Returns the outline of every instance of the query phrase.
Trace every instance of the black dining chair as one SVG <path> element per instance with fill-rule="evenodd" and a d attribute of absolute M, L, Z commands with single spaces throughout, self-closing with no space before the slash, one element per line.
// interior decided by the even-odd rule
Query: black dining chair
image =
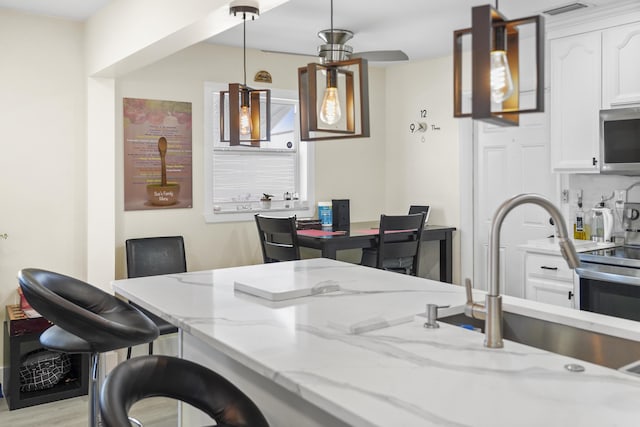
<path fill-rule="evenodd" d="M 410 215 L 424 212 L 425 214 L 425 226 L 427 223 L 429 218 L 430 212 L 430 206 L 428 205 L 410 205 L 410 207 L 408 213 Z"/>
<path fill-rule="evenodd" d="M 297 234 L 296 225 L 296 217 L 270 217 L 256 214 L 255 219 L 259 235 L 264 264 L 265 263 L 284 261 L 300 260 L 300 251 Z"/>
<path fill-rule="evenodd" d="M 42 346 L 50 350 L 68 353 L 88 353 L 91 357 L 89 391 L 89 426 L 93 427 L 99 425 L 98 400 L 99 396 L 98 377 L 101 353 L 150 342 L 158 336 L 158 329 L 152 321 L 133 306 L 94 286 L 74 278 L 50 271 L 30 268 L 21 270 L 18 275 L 18 282 L 23 293 L 30 305 L 46 319 L 54 324 L 41 334 L 39 339 Z"/>
<path fill-rule="evenodd" d="M 381 215 L 376 251 L 363 251 L 361 264 L 372 267 L 413 275 L 418 274 L 420 256 L 421 240 L 426 214 L 422 212 L 417 214 L 395 216 Z"/>
<path fill-rule="evenodd" d="M 184 240 L 182 236 L 164 236 L 160 237 L 139 238 L 129 239 L 125 241 L 127 268 L 127 278 L 133 278 L 187 272 Z M 152 313 L 135 304 L 131 303 L 151 319 L 157 325 L 160 335 L 170 334 L 178 332 L 178 328 Z M 149 342 L 148 354 L 153 354 L 153 342 Z M 127 353 L 127 359 L 131 358 L 132 350 L 129 346 Z"/>
<path fill-rule="evenodd" d="M 129 426 L 128 412 L 134 403 L 149 397 L 165 397 L 185 402 L 209 415 L 219 426 L 238 427 L 268 427 L 268 423 L 259 409 L 248 396 L 225 378 L 205 367 L 190 361 L 173 357 L 152 355 L 137 357 L 120 364 L 111 371 L 103 385 L 100 396 L 100 409 L 104 427 L 122 427 Z"/>

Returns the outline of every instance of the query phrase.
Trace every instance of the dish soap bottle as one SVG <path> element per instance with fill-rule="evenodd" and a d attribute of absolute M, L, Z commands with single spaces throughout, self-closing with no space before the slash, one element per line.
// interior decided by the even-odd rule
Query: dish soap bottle
<path fill-rule="evenodd" d="M 576 211 L 575 217 L 574 230 L 574 240 L 587 240 L 589 234 L 587 231 L 585 221 L 584 212 L 582 208 L 582 197 L 581 193 L 578 193 L 578 204 L 577 202 L 578 207 Z"/>

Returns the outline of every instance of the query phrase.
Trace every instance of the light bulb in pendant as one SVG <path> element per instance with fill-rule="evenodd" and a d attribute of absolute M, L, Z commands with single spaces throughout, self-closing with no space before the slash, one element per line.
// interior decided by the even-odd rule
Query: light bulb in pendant
<path fill-rule="evenodd" d="M 335 124 L 340 120 L 341 116 L 341 110 L 340 103 L 338 97 L 338 92 L 337 88 L 333 87 L 327 87 L 325 91 L 320 111 L 320 118 L 325 124 L 331 125 Z"/>
<path fill-rule="evenodd" d="M 497 103 L 501 103 L 512 95 L 513 91 L 513 82 L 505 50 L 495 50 L 491 52 L 491 69 L 490 74 L 491 96 L 493 102 Z"/>
<path fill-rule="evenodd" d="M 337 86 L 337 71 L 334 67 L 327 69 L 327 83 L 320 109 L 320 120 L 328 125 L 334 125 L 341 119 L 341 109 Z"/>
<path fill-rule="evenodd" d="M 250 111 L 248 106 L 242 105 L 239 118 L 239 133 L 242 135 L 249 135 L 251 132 L 251 126 Z"/>

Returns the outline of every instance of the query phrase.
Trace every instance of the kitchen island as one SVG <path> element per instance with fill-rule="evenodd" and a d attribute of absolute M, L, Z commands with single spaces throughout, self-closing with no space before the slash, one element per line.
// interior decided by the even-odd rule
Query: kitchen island
<path fill-rule="evenodd" d="M 508 341 L 503 349 L 485 349 L 482 334 L 440 322 L 440 329 L 424 329 L 424 319 L 414 316 L 424 311 L 425 304 L 460 306 L 466 301 L 463 287 L 326 259 L 298 261 L 114 281 L 114 292 L 135 302 L 183 329 L 184 357 L 208 366 L 230 379 L 257 403 L 272 426 L 589 426 L 633 426 L 640 420 L 640 377 Z M 562 321 L 640 341 L 640 324 L 505 296 L 505 307 Z M 284 295 L 295 284 L 310 288 L 309 296 L 274 301 L 234 290 L 234 283 L 271 286 L 272 294 Z M 563 367 L 574 362 L 586 367 L 584 372 L 570 372 Z M 282 286 L 282 293 L 274 292 L 274 286 Z M 482 292 L 474 292 L 476 300 L 481 300 Z M 183 425 L 193 425 L 191 418 Z"/>

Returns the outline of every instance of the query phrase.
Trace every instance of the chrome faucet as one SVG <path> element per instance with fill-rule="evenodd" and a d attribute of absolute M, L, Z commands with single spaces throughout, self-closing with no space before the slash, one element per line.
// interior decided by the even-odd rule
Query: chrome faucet
<path fill-rule="evenodd" d="M 565 221 L 558 209 L 545 197 L 535 194 L 521 194 L 508 199 L 499 206 L 494 215 L 490 230 L 490 237 L 488 250 L 489 286 L 484 305 L 473 301 L 471 282 L 468 278 L 465 282 L 467 299 L 465 307 L 465 316 L 485 320 L 485 337 L 484 346 L 492 348 L 503 348 L 502 331 L 502 299 L 500 294 L 499 277 L 499 260 L 500 232 L 503 221 L 509 212 L 514 208 L 520 205 L 529 203 L 537 205 L 545 209 L 551 216 L 556 226 L 556 234 L 562 255 L 571 269 L 579 266 L 579 260 L 573 244 L 568 235 Z"/>

